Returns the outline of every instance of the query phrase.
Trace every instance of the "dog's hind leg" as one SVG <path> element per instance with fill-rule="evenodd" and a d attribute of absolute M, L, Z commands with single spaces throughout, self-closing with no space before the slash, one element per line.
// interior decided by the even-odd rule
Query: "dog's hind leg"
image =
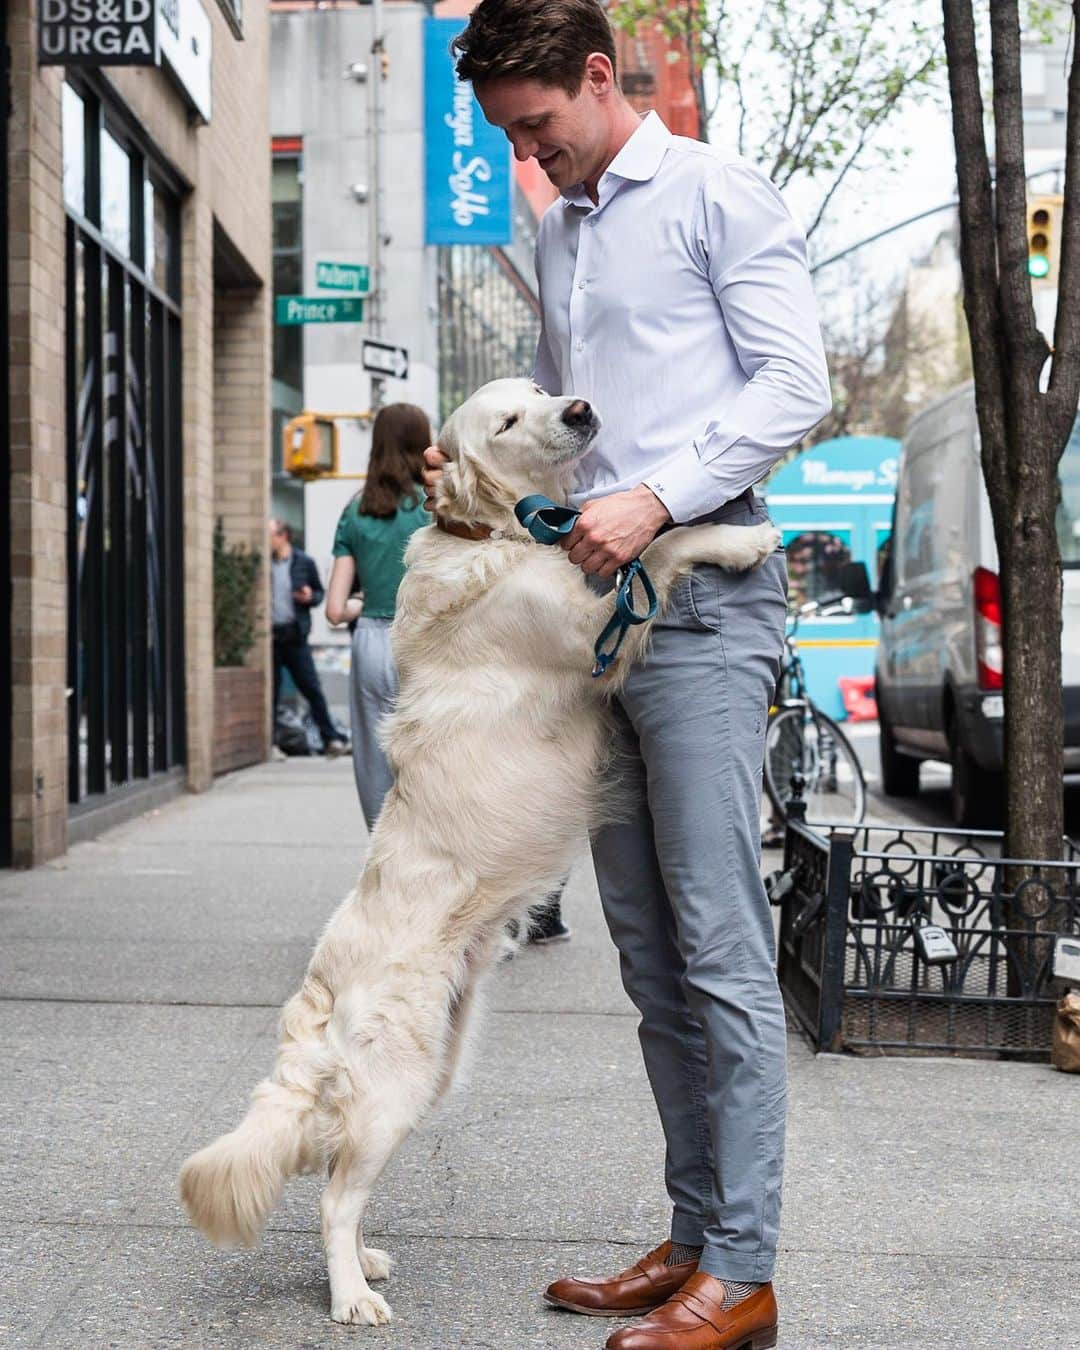
<path fill-rule="evenodd" d="M 334 1159 L 330 1180 L 320 1200 L 323 1239 L 329 1275 L 332 1319 L 340 1323 L 379 1325 L 391 1321 L 391 1309 L 383 1297 L 368 1286 L 367 1279 L 385 1278 L 389 1273 L 389 1258 L 386 1253 L 364 1247 L 361 1227 L 364 1210 L 374 1185 L 407 1130 L 367 1134 L 359 1144 L 347 1143 Z"/>

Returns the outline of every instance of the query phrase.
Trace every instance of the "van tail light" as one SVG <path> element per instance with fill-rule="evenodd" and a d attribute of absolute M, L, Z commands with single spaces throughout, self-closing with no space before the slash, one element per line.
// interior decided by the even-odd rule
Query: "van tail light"
<path fill-rule="evenodd" d="M 975 625 L 976 651 L 979 688 L 985 690 L 1001 690 L 1003 686 L 1002 612 L 999 577 L 996 573 L 980 567 L 974 573 Z"/>

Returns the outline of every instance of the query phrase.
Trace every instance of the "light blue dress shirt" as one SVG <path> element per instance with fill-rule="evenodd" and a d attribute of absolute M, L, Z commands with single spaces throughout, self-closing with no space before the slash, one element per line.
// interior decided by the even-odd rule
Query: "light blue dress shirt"
<path fill-rule="evenodd" d="M 818 422 L 831 407 L 830 387 L 802 232 L 771 182 L 754 166 L 709 145 L 671 134 L 656 113 L 648 114 L 600 179 L 595 208 L 582 186 L 565 190 L 541 221 L 536 253 L 543 321 L 534 378 L 547 392 L 579 395 L 593 403 L 604 425 L 578 471 L 571 504 L 647 484 L 679 522 L 709 513 L 762 479 L 778 458 Z"/>

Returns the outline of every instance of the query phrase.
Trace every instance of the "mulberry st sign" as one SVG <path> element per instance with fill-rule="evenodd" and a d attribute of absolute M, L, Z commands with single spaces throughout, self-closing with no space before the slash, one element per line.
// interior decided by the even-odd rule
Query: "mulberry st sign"
<path fill-rule="evenodd" d="M 131 65 L 154 65 L 158 64 L 157 6 L 154 0 L 39 0 L 39 60 L 42 65 L 56 64 L 78 66 Z"/>

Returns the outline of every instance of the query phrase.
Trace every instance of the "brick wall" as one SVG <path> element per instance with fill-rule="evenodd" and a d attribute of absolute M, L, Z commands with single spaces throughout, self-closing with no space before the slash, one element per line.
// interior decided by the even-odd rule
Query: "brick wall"
<path fill-rule="evenodd" d="M 194 122 L 170 77 L 155 69 L 114 69 L 102 74 L 136 117 L 159 152 L 192 187 L 182 203 L 183 448 L 186 683 L 189 787 L 200 790 L 211 782 L 214 708 L 212 633 L 212 536 L 216 509 L 223 507 L 232 533 L 263 548 L 268 509 L 270 204 L 269 199 L 269 16 L 266 5 L 245 5 L 244 41 L 236 41 L 216 3 L 206 5 L 213 27 L 213 115 L 208 127 Z M 67 797 L 67 569 L 66 442 L 64 380 L 64 212 L 62 196 L 61 69 L 37 67 L 36 0 L 0 0 L 7 5 L 12 65 L 12 115 L 9 125 L 9 248 L 11 335 L 11 486 L 13 734 L 13 846 L 18 866 L 43 861 L 66 847 Z M 235 391 L 214 370 L 214 222 L 224 230 L 255 287 L 231 316 L 226 356 L 231 371 L 242 365 Z M 237 444 L 244 469 L 215 481 L 215 457 L 220 428 Z M 266 670 L 268 641 L 263 640 L 252 661 Z"/>
<path fill-rule="evenodd" d="M 65 849 L 67 809 L 66 636 L 66 470 L 63 331 L 64 293 L 64 221 L 61 174 L 60 71 L 37 68 L 35 8 L 31 0 L 7 0 L 12 67 L 12 114 L 9 124 L 9 279 L 11 393 L 10 402 L 12 599 L 12 775 L 13 855 L 17 866 L 54 856 Z"/>

